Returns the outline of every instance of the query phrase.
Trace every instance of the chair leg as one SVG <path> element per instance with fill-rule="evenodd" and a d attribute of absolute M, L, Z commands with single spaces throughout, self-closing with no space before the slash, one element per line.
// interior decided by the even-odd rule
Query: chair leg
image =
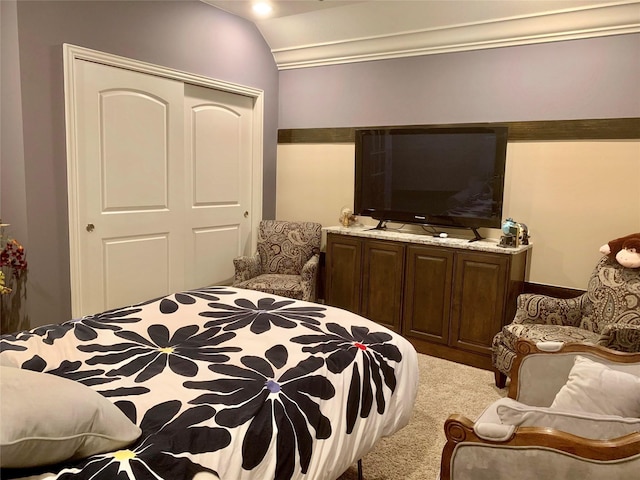
<path fill-rule="evenodd" d="M 506 375 L 496 369 L 497 370 L 494 370 L 495 381 L 495 385 L 499 388 L 504 388 L 506 384 Z"/>
<path fill-rule="evenodd" d="M 357 463 L 358 467 L 358 480 L 364 480 L 363 477 L 362 462 L 361 458 Z"/>

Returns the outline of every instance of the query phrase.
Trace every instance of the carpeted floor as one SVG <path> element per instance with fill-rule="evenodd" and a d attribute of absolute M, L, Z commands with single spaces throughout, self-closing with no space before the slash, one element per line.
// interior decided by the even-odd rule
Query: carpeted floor
<path fill-rule="evenodd" d="M 473 420 L 492 402 L 506 395 L 507 390 L 495 388 L 493 372 L 458 364 L 434 357 L 419 354 L 419 389 L 413 414 L 410 423 L 404 428 L 390 437 L 381 439 L 373 450 L 363 458 L 363 475 L 365 480 L 436 480 L 439 474 L 441 452 L 445 442 L 443 426 L 448 416 L 453 413 L 461 413 Z M 357 466 L 355 464 L 337 480 L 357 480 Z"/>

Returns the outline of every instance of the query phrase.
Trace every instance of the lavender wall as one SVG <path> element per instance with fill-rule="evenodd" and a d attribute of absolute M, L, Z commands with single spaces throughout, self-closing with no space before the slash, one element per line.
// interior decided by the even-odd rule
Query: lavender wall
<path fill-rule="evenodd" d="M 22 101 L 27 222 L 29 237 L 27 252 L 30 266 L 28 307 L 32 325 L 63 321 L 71 318 L 70 290 L 62 46 L 64 42 L 261 89 L 265 92 L 264 145 L 264 217 L 272 217 L 275 213 L 275 171 L 277 132 L 278 72 L 269 49 L 256 27 L 251 23 L 198 1 L 23 1 L 17 2 L 17 13 Z"/>
<path fill-rule="evenodd" d="M 406 58 L 284 71 L 280 73 L 279 128 L 308 128 L 419 124 L 640 117 L 640 34 L 634 34 L 581 40 Z"/>

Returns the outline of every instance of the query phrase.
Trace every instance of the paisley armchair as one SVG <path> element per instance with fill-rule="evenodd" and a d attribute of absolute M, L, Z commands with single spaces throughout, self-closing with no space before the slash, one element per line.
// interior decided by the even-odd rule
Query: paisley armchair
<path fill-rule="evenodd" d="M 640 352 L 640 270 L 623 267 L 614 259 L 604 256 L 600 260 L 591 274 L 586 292 L 576 298 L 568 299 L 560 299 L 537 294 L 523 294 L 518 297 L 516 314 L 514 320 L 495 335 L 492 344 L 492 362 L 495 370 L 497 387 L 504 387 L 516 354 L 515 347 L 518 339 L 525 339 L 533 342 L 552 341 L 593 344 L 624 352 Z"/>
<path fill-rule="evenodd" d="M 257 244 L 257 252 L 252 256 L 242 256 L 234 258 L 235 275 L 233 286 L 244 288 L 306 301 L 315 301 L 319 264 L 319 256 L 321 244 L 321 224 L 312 222 L 294 222 L 274 220 L 262 220 L 259 225 Z"/>

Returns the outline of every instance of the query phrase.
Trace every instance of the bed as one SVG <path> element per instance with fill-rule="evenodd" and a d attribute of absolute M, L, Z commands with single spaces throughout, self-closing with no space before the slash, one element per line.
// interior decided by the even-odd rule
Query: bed
<path fill-rule="evenodd" d="M 417 391 L 417 353 L 406 339 L 360 316 L 332 307 L 222 285 L 178 293 L 56 325 L 51 325 L 1 337 L 0 361 L 2 372 L 2 478 L 116 480 L 150 479 L 179 480 L 244 480 L 291 479 L 334 480 L 372 448 L 379 438 L 390 435 L 408 424 Z M 78 425 L 84 408 L 99 411 L 87 426 Z"/>

